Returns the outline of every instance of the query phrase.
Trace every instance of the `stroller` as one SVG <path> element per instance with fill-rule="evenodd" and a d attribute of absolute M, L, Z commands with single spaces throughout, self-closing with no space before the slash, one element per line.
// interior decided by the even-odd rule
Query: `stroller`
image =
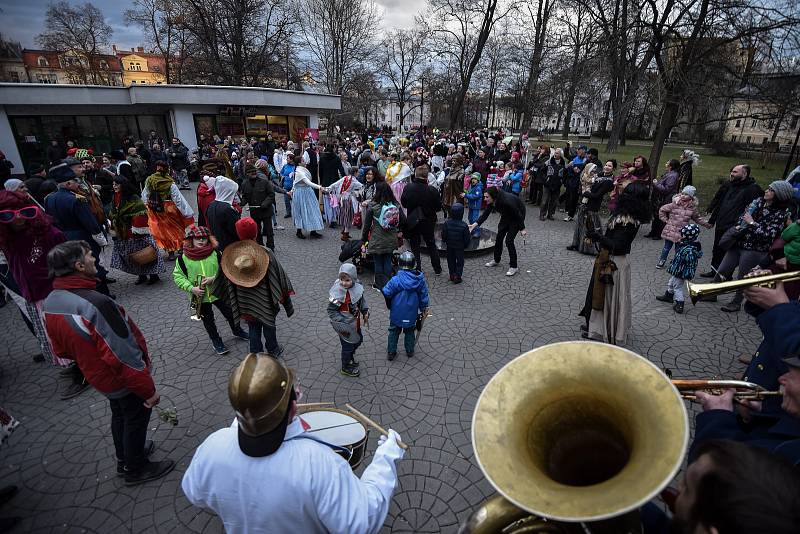
<path fill-rule="evenodd" d="M 359 275 L 363 273 L 366 267 L 371 266 L 373 262 L 368 252 L 365 255 L 362 249 L 363 241 L 359 239 L 352 239 L 345 242 L 341 245 L 341 250 L 338 258 L 341 263 L 349 261 L 355 265 Z M 395 250 L 392 255 L 392 264 L 395 269 L 398 263 L 400 251 Z"/>

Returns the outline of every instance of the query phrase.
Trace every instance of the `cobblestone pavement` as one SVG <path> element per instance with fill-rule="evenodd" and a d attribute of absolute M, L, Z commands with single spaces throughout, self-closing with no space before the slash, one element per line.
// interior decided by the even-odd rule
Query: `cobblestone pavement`
<path fill-rule="evenodd" d="M 435 278 L 425 257 L 433 309 L 413 360 L 401 353 L 394 362 L 387 362 L 385 349 L 388 314 L 380 294 L 368 289 L 372 321 L 357 355 L 363 372 L 359 380 L 338 375 L 338 344 L 324 310 L 328 290 L 338 271 L 339 233 L 326 229 L 323 240 L 296 240 L 290 220 L 278 218 L 288 229 L 276 233 L 277 252 L 296 289 L 294 318 L 279 317 L 278 333 L 287 364 L 296 369 L 307 402 L 333 401 L 340 407 L 347 402 L 395 430 L 413 447 L 399 466 L 399 481 L 384 532 L 453 532 L 479 502 L 493 493 L 475 462 L 470 441 L 470 423 L 475 402 L 484 385 L 501 366 L 524 351 L 553 342 L 579 339 L 579 312 L 590 275 L 593 258 L 566 251 L 574 224 L 560 221 L 541 222 L 528 207 L 529 234 L 525 243 L 518 237 L 520 274 L 511 278 L 504 276 L 505 267 L 484 268 L 490 256 L 467 258 L 463 285 L 450 285 L 446 274 Z M 233 421 L 226 393 L 228 375 L 247 352 L 246 342 L 234 340 L 222 320 L 219 328 L 233 352 L 217 357 L 200 323 L 188 320 L 188 298 L 167 279 L 154 287 L 133 286 L 134 277 L 113 271 L 119 282 L 111 287 L 146 335 L 153 358 L 155 381 L 162 394 L 162 406 L 176 406 L 180 421 L 175 428 L 152 418 L 150 435 L 158 445 L 154 458 L 173 458 L 178 467 L 163 480 L 127 489 L 116 476 L 108 402 L 93 389 L 69 401 L 58 400 L 60 385 L 55 368 L 32 362 L 30 356 L 39 350 L 12 303 L 0 310 L 0 403 L 22 422 L 8 444 L 0 449 L 2 484 L 17 484 L 21 491 L 0 513 L 25 517 L 16 532 L 122 533 L 222 532 L 219 519 L 190 505 L 181 492 L 180 481 L 196 447 L 209 433 Z M 744 368 L 735 358 L 754 349 L 760 337 L 753 320 L 745 314 L 725 314 L 714 304 L 689 305 L 684 316 L 675 315 L 670 307 L 653 299 L 663 291 L 668 275 L 654 266 L 662 243 L 639 237 L 632 250 L 634 317 L 627 347 L 682 377 L 736 376 Z M 706 231 L 702 237 L 708 252 L 712 233 Z M 378 437 L 372 432 L 369 449 L 373 451 Z"/>

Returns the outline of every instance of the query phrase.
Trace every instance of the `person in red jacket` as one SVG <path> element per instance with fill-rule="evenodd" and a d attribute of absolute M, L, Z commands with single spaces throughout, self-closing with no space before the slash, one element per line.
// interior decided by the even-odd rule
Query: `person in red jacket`
<path fill-rule="evenodd" d="M 147 459 L 154 447 L 152 442 L 146 445 L 146 435 L 152 409 L 161 400 L 150 373 L 151 363 L 145 339 L 136 324 L 114 300 L 96 290 L 98 282 L 95 261 L 88 243 L 74 240 L 62 243 L 52 248 L 47 256 L 48 267 L 53 278 L 53 290 L 46 299 L 43 306 L 44 320 L 54 353 L 61 357 L 75 360 L 89 384 L 109 399 L 111 410 L 111 430 L 116 451 L 118 475 L 125 477 L 125 484 L 131 486 L 162 477 L 173 469 L 175 463 L 170 460 L 151 462 Z"/>

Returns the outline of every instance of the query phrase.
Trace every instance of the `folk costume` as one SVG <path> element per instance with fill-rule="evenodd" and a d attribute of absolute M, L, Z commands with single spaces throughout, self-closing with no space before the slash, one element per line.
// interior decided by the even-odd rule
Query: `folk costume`
<path fill-rule="evenodd" d="M 218 249 L 222 253 L 226 247 L 239 239 L 237 234 L 235 225 L 240 219 L 240 213 L 233 205 L 239 187 L 236 182 L 220 175 L 216 177 L 214 188 L 216 195 L 215 199 L 209 205 L 206 211 L 206 218 L 209 229 L 218 241 Z"/>
<path fill-rule="evenodd" d="M 390 186 L 396 199 L 400 199 L 402 196 L 402 192 L 410 181 L 413 174 L 412 168 L 403 161 L 396 161 L 387 167 L 385 175 L 385 180 Z"/>
<path fill-rule="evenodd" d="M 338 335 L 341 345 L 341 363 L 342 374 L 350 376 L 358 376 L 357 363 L 354 359 L 355 352 L 362 342 L 361 324 L 362 318 L 368 314 L 369 310 L 365 297 L 364 288 L 358 277 L 355 265 L 351 263 L 343 263 L 339 270 L 339 275 L 346 274 L 352 281 L 352 287 L 345 289 L 338 278 L 333 284 L 329 291 L 327 310 L 333 329 Z"/>
<path fill-rule="evenodd" d="M 303 230 L 314 232 L 322 230 L 324 225 L 320 211 L 319 202 L 314 190 L 320 190 L 321 186 L 313 182 L 310 171 L 302 166 L 298 166 L 295 170 L 291 188 L 292 194 L 292 215 L 294 224 L 299 233 Z"/>
<path fill-rule="evenodd" d="M 321 534 L 326 533 L 377 534 L 385 522 L 397 480 L 396 463 L 405 453 L 397 443 L 399 436 L 391 429 L 387 438 L 381 438 L 370 465 L 357 477 L 347 462 L 328 445 L 307 434 L 299 417 L 294 415 L 293 403 L 296 399 L 294 372 L 280 361 L 265 355 L 249 354 L 234 372 L 228 384 L 229 399 L 237 417 L 230 426 L 214 432 L 198 447 L 180 485 L 191 504 L 213 511 L 220 517 L 228 534 Z"/>
<path fill-rule="evenodd" d="M 326 196 L 329 200 L 331 206 L 336 210 L 338 223 L 340 225 L 342 234 L 342 240 L 349 239 L 349 233 L 353 226 L 353 220 L 356 213 L 360 210 L 360 206 L 357 196 L 364 186 L 354 176 L 345 176 L 332 184 L 329 188 L 329 195 Z"/>
<path fill-rule="evenodd" d="M 595 255 L 598 250 L 597 245 L 587 235 L 597 232 L 602 227 L 599 212 L 603 199 L 614 187 L 614 174 L 592 174 L 590 167 L 594 163 L 588 163 L 582 175 L 582 184 L 585 175 L 590 174 L 591 176 L 588 188 L 582 185 L 582 198 L 576 214 L 572 245 L 567 248 L 589 255 Z"/>
<path fill-rule="evenodd" d="M 172 177 L 166 173 L 165 169 L 161 168 L 147 178 L 141 196 L 148 209 L 148 223 L 151 233 L 159 247 L 169 252 L 174 252 L 180 250 L 183 243 L 185 227 L 193 223 L 194 212 L 179 190 Z"/>
<path fill-rule="evenodd" d="M 122 189 L 114 194 L 111 211 L 109 215 L 114 233 L 111 267 L 127 273 L 137 275 L 142 279 L 146 276 L 152 276 L 154 280 L 158 280 L 158 275 L 166 271 L 163 258 L 158 252 L 157 245 L 150 233 L 148 224 L 147 209 L 138 194 L 137 190 L 134 185 L 124 178 L 117 178 L 118 183 L 122 184 Z M 147 264 L 142 265 L 132 260 L 130 255 L 148 247 L 152 247 L 156 253 L 155 260 Z"/>

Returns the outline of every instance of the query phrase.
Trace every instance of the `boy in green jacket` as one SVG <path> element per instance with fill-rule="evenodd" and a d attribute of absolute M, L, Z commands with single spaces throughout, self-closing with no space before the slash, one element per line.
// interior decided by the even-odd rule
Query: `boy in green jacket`
<path fill-rule="evenodd" d="M 231 309 L 225 301 L 217 298 L 209 292 L 206 286 L 213 281 L 219 270 L 219 259 L 220 255 L 217 250 L 217 242 L 207 227 L 192 225 L 186 228 L 183 255 L 177 259 L 173 272 L 173 278 L 177 286 L 194 297 L 202 297 L 200 312 L 201 319 L 217 354 L 223 355 L 229 352 L 217 331 L 213 309 L 212 305 L 217 307 L 228 322 L 234 336 L 245 340 L 249 339 L 248 333 L 243 330 L 239 323 L 235 321 Z"/>

